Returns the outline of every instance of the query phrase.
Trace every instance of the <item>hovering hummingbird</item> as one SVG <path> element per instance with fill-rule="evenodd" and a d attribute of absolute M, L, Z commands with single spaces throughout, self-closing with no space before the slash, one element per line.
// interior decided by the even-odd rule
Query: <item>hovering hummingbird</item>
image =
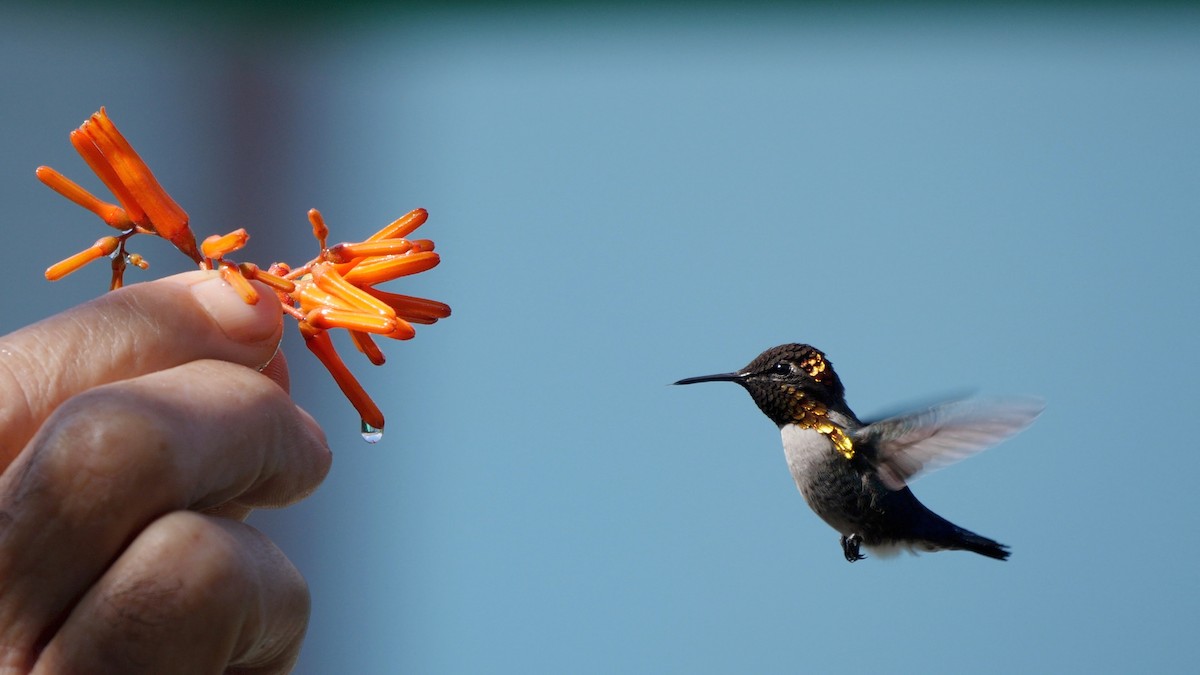
<path fill-rule="evenodd" d="M 860 545 L 881 556 L 904 549 L 915 551 L 966 550 L 1003 561 L 1009 557 L 1009 547 L 948 522 L 924 506 L 910 490 L 906 483 L 921 471 L 940 467 L 984 449 L 1029 426 L 1044 408 L 1040 402 L 1020 399 L 999 402 L 955 401 L 870 423 L 862 423 L 846 404 L 843 384 L 822 352 L 806 344 L 786 344 L 767 350 L 737 372 L 681 379 L 675 385 L 717 381 L 735 382 L 746 389 L 762 412 L 779 426 L 788 467 L 802 495 L 816 514 L 841 534 L 843 554 L 848 562 L 861 561 Z"/>

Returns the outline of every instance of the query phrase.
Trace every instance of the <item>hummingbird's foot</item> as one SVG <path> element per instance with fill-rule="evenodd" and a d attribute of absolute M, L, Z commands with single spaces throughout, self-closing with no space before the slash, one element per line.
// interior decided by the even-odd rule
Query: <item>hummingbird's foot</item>
<path fill-rule="evenodd" d="M 861 555 L 859 551 L 862 538 L 857 534 L 853 534 L 848 536 L 843 535 L 840 540 L 846 560 L 852 563 L 866 558 L 866 556 Z"/>

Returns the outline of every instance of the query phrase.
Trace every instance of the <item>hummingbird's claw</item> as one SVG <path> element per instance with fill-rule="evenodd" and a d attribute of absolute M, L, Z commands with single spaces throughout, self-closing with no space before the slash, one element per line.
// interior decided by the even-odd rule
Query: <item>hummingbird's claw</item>
<path fill-rule="evenodd" d="M 849 536 L 843 535 L 840 540 L 846 560 L 852 563 L 866 558 L 866 556 L 861 555 L 859 551 L 861 542 L 861 537 L 855 533 Z"/>

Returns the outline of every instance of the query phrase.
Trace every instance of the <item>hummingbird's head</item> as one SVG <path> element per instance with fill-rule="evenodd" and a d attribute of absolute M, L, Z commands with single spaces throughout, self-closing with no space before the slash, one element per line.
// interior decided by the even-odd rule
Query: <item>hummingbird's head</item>
<path fill-rule="evenodd" d="M 823 409 L 833 409 L 853 418 L 844 401 L 844 388 L 832 365 L 820 350 L 805 344 L 786 344 L 769 349 L 758 356 L 745 367 L 735 372 L 688 378 L 673 383 L 678 385 L 714 381 L 728 381 L 740 384 L 748 391 L 762 412 L 779 425 L 786 424 L 804 416 L 815 405 Z"/>

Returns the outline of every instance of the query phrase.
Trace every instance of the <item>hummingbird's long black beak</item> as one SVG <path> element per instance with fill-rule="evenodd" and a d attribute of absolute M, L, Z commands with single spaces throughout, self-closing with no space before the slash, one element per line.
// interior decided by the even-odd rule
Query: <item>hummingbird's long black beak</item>
<path fill-rule="evenodd" d="M 733 373 L 726 373 L 686 378 L 673 383 L 675 385 L 685 385 L 704 382 L 727 381 L 741 383 L 745 375 L 734 371 Z"/>

